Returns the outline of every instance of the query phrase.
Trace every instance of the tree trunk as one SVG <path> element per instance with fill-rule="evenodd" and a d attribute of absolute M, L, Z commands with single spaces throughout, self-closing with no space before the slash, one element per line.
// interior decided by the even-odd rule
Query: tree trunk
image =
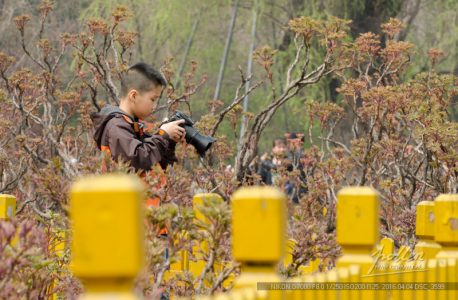
<path fill-rule="evenodd" d="M 184 52 L 182 60 L 179 67 L 179 70 L 176 76 L 177 80 L 175 87 L 176 89 L 180 86 L 182 74 L 183 74 L 186 63 L 195 35 L 200 19 L 200 13 L 196 18 L 193 25 L 189 38 L 186 45 L 185 52 Z"/>
<path fill-rule="evenodd" d="M 236 16 L 237 16 L 238 5 L 240 0 L 236 0 L 233 7 L 231 20 L 225 45 L 223 56 L 221 61 L 219 73 L 217 81 L 214 95 L 213 99 L 218 99 L 220 95 L 221 86 L 226 65 L 229 51 L 232 40 L 233 33 L 235 25 Z M 215 113 L 215 107 L 212 108 L 212 113 Z"/>
<path fill-rule="evenodd" d="M 253 7 L 252 16 L 252 25 L 251 40 L 251 44 L 249 50 L 247 66 L 247 74 L 250 76 L 252 73 L 253 52 L 255 48 L 256 31 L 257 15 L 257 9 Z M 245 86 L 245 91 L 246 95 L 243 101 L 243 113 L 247 112 L 248 108 L 248 104 L 249 98 L 248 92 L 250 88 L 250 82 L 246 82 L 248 83 Z M 240 146 L 243 140 L 243 137 L 245 130 L 247 119 L 245 115 L 243 115 L 242 120 L 242 122 L 240 130 L 240 135 L 238 145 L 239 150 Z"/>

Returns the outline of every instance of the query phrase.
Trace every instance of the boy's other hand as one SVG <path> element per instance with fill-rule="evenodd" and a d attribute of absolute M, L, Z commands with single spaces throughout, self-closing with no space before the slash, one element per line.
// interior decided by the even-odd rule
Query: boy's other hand
<path fill-rule="evenodd" d="M 186 121 L 182 119 L 179 120 L 163 124 L 160 128 L 166 132 L 170 138 L 176 142 L 184 142 L 185 140 L 185 129 L 179 125 L 182 124 Z"/>

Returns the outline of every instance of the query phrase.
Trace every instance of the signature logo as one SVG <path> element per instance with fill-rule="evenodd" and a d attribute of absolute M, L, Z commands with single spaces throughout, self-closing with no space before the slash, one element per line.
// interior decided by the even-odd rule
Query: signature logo
<path fill-rule="evenodd" d="M 427 270 L 425 260 L 423 257 L 423 253 L 417 253 L 412 257 L 410 257 L 410 253 L 408 249 L 402 246 L 397 254 L 388 254 L 384 253 L 384 246 L 382 245 L 371 254 L 374 259 L 373 263 L 368 270 L 367 274 L 362 276 L 363 277 L 380 276 L 385 275 L 405 273 L 418 272 L 423 272 Z"/>

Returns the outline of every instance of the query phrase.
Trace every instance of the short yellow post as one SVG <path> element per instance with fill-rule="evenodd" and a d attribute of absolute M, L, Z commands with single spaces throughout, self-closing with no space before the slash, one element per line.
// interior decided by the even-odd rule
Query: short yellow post
<path fill-rule="evenodd" d="M 10 219 L 15 216 L 16 212 L 16 197 L 12 195 L 4 194 L 0 194 L 0 219 L 6 219 L 6 220 Z"/>
<path fill-rule="evenodd" d="M 387 237 L 383 237 L 385 238 L 382 238 L 379 245 L 381 253 L 382 253 L 384 257 L 392 257 L 392 256 L 394 252 L 394 243 L 393 239 Z"/>
<path fill-rule="evenodd" d="M 286 195 L 278 189 L 268 186 L 263 187 L 245 187 L 240 189 L 233 194 L 232 201 L 232 249 L 233 257 L 236 261 L 241 263 L 241 276 L 234 281 L 234 290 L 245 288 L 257 288 L 257 284 L 263 282 L 277 282 L 281 278 L 275 273 L 276 265 L 283 257 L 285 246 L 286 224 Z M 280 291 L 268 291 L 268 295 L 269 299 L 281 299 L 284 294 Z"/>
<path fill-rule="evenodd" d="M 196 261 L 186 261 L 184 265 L 188 265 L 189 271 L 193 274 L 194 278 L 196 278 L 201 275 L 205 268 L 206 263 L 205 258 L 205 252 L 209 251 L 208 241 L 204 241 L 199 245 L 193 246 L 193 255 L 196 259 Z M 220 195 L 213 193 L 202 193 L 200 194 L 196 194 L 193 198 L 193 208 L 195 215 L 196 222 L 202 222 L 208 224 L 209 222 L 204 215 L 200 209 L 200 207 L 204 207 L 207 201 L 213 201 L 222 202 L 223 200 Z M 223 265 L 224 262 L 215 262 L 216 271 L 222 271 Z M 184 256 L 184 258 L 187 258 L 188 254 L 187 252 Z"/>
<path fill-rule="evenodd" d="M 58 229 L 52 234 L 52 238 L 49 245 L 49 251 L 54 252 L 61 259 L 64 254 L 65 250 L 66 238 L 66 231 L 62 229 Z M 59 299 L 59 295 L 54 290 L 58 284 L 58 280 L 56 279 L 55 278 L 49 289 L 51 294 L 52 294 L 51 299 L 55 300 Z"/>
<path fill-rule="evenodd" d="M 350 279 L 349 278 L 350 274 L 349 273 L 349 269 L 347 268 L 336 268 L 337 274 L 338 272 L 339 283 L 344 284 L 348 283 Z M 346 289 L 343 289 L 338 291 L 338 299 L 343 300 L 350 300 L 350 291 Z"/>
<path fill-rule="evenodd" d="M 437 243 L 439 243 L 442 247 L 436 256 L 436 258 L 458 258 L 458 194 L 442 194 L 435 199 L 435 214 L 436 218 L 435 227 L 435 232 L 434 236 Z"/>
<path fill-rule="evenodd" d="M 298 268 L 298 271 L 299 269 L 301 275 L 311 274 L 316 272 L 319 271 L 319 267 L 321 263 L 321 261 L 319 258 L 315 258 L 317 259 L 312 260 L 307 264 L 309 265 L 303 265 Z"/>
<path fill-rule="evenodd" d="M 87 292 L 79 299 L 138 299 L 133 292 L 133 283 L 136 276 L 143 266 L 144 256 L 143 212 L 142 208 L 144 204 L 144 186 L 140 179 L 133 175 L 119 174 L 102 175 L 83 178 L 74 183 L 70 192 L 70 210 L 73 234 L 72 245 L 72 258 L 71 267 L 75 275 L 81 279 Z"/>
<path fill-rule="evenodd" d="M 297 243 L 298 242 L 293 239 L 288 239 L 285 245 L 286 245 L 285 254 L 283 261 L 283 266 L 286 268 L 291 264 L 293 263 L 293 256 L 294 248 L 296 247 Z"/>
<path fill-rule="evenodd" d="M 406 271 L 407 266 L 412 254 L 411 247 L 404 245 L 399 247 L 396 260 L 390 263 L 390 274 L 387 278 L 388 282 L 392 283 L 396 283 L 406 286 L 405 284 L 408 277 L 407 270 Z M 408 295 L 408 291 L 401 289 L 393 289 L 389 291 L 388 296 L 392 295 L 390 299 L 396 300 L 399 299 L 403 299 L 404 295 Z"/>
<path fill-rule="evenodd" d="M 429 259 L 434 258 L 441 248 L 439 244 L 434 241 L 435 222 L 434 205 L 435 205 L 433 201 L 422 201 L 417 204 L 416 213 L 416 236 L 420 239 L 415 246 L 414 252 L 416 257 L 420 257 L 421 256 L 425 259 Z"/>
<path fill-rule="evenodd" d="M 333 269 L 326 272 L 326 282 L 331 284 L 335 284 L 340 283 L 339 273 L 338 273 L 336 269 Z M 331 288 L 326 288 L 325 293 L 325 298 L 323 299 L 340 299 L 341 297 L 341 291 Z"/>
<path fill-rule="evenodd" d="M 316 299 L 318 293 L 317 292 L 318 290 L 310 286 L 311 287 L 306 288 L 300 295 L 303 296 L 298 299 L 298 300 L 307 299 Z M 302 281 L 310 285 L 316 284 L 315 283 L 315 276 L 309 275 L 301 276 Z"/>
<path fill-rule="evenodd" d="M 356 283 L 361 282 L 361 268 L 357 265 L 352 265 L 348 267 L 349 275 L 349 282 L 352 283 Z M 362 300 L 362 294 L 359 290 L 355 289 L 351 289 L 350 291 L 349 289 L 350 299 L 353 300 Z"/>
<path fill-rule="evenodd" d="M 378 193 L 373 189 L 369 187 L 346 187 L 338 192 L 336 223 L 337 227 L 337 241 L 341 245 L 343 254 L 337 261 L 336 267 L 348 267 L 352 265 L 359 265 L 361 272 L 361 278 L 362 282 L 371 283 L 375 282 L 375 261 L 371 254 L 375 246 L 379 241 L 379 200 Z M 377 293 L 372 290 L 364 290 L 361 295 L 362 299 L 376 299 Z"/>
<path fill-rule="evenodd" d="M 208 252 L 208 242 L 204 241 L 200 245 L 193 246 L 193 255 L 198 261 L 189 261 L 189 270 L 193 275 L 195 277 L 199 276 L 202 272 L 204 270 L 205 266 L 204 254 L 198 252 L 203 251 Z M 200 211 L 199 206 L 203 206 L 205 200 L 214 197 L 221 197 L 216 194 L 212 194 L 196 194 L 193 198 L 193 209 L 195 214 L 195 218 L 197 222 L 201 222 L 208 223 L 208 222 L 202 212 Z"/>
<path fill-rule="evenodd" d="M 435 206 L 434 211 L 436 218 L 434 235 L 436 242 L 440 244 L 441 248 L 436 257 L 438 266 L 441 271 L 438 275 L 440 280 L 441 279 L 447 278 L 447 282 L 456 284 L 458 281 L 457 274 L 458 274 L 456 261 L 458 258 L 458 194 L 440 194 L 435 200 Z M 449 290 L 449 299 L 455 298 L 458 296 L 456 290 Z M 441 269 L 445 268 L 447 264 L 447 272 Z M 443 292 L 438 294 L 442 297 Z M 455 259 L 455 263 L 451 261 Z"/>

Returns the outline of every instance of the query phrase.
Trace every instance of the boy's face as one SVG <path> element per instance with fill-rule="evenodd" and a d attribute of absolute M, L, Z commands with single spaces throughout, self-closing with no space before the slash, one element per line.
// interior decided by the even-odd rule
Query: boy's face
<path fill-rule="evenodd" d="M 156 108 L 164 86 L 158 85 L 153 85 L 153 87 L 150 91 L 142 93 L 136 90 L 131 90 L 129 93 L 129 98 L 131 105 L 132 110 L 135 116 L 141 119 L 145 118 L 152 114 L 152 113 Z"/>
<path fill-rule="evenodd" d="M 279 157 L 283 157 L 286 151 L 286 144 L 281 141 L 275 141 L 274 147 L 272 148 L 272 152 L 274 156 Z"/>

